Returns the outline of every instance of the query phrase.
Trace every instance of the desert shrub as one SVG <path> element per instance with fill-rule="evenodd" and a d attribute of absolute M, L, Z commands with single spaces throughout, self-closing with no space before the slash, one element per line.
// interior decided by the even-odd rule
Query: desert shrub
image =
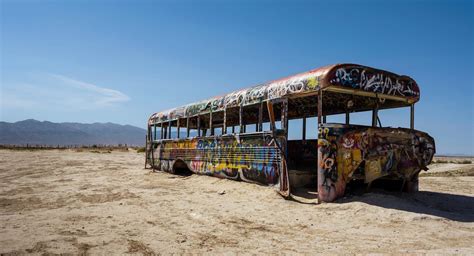
<path fill-rule="evenodd" d="M 137 153 L 144 153 L 145 151 L 145 147 L 140 147 L 137 149 Z"/>
<path fill-rule="evenodd" d="M 434 161 L 432 162 L 435 163 L 448 163 L 448 161 L 446 160 L 440 160 L 442 159 Z"/>
<path fill-rule="evenodd" d="M 470 164 L 473 162 L 469 160 L 464 160 L 459 163 L 464 164 Z"/>

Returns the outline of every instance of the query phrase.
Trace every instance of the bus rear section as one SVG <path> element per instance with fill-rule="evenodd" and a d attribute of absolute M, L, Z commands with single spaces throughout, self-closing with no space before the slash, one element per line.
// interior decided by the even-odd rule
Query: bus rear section
<path fill-rule="evenodd" d="M 435 152 L 434 139 L 426 133 L 416 130 L 401 128 L 388 128 L 356 126 L 337 124 L 322 124 L 318 142 L 318 197 L 323 201 L 332 201 L 344 194 L 347 184 L 351 182 L 360 181 L 370 186 L 374 181 L 396 184 L 400 185 L 400 190 L 411 192 L 418 190 L 418 175 L 420 171 L 427 170 L 427 166 L 431 161 Z"/>

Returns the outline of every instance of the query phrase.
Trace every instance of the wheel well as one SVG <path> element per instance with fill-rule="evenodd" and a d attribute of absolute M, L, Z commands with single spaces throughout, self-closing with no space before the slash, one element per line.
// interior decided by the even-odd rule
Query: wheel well
<path fill-rule="evenodd" d="M 189 176 L 193 174 L 193 172 L 189 169 L 187 165 L 183 160 L 179 159 L 176 159 L 174 163 L 172 169 L 173 173 L 182 176 Z"/>

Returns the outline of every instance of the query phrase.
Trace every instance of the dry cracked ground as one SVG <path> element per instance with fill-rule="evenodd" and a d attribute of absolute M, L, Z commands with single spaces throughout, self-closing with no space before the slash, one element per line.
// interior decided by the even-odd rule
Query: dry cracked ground
<path fill-rule="evenodd" d="M 420 180 L 420 192 L 414 194 L 380 191 L 348 196 L 334 203 L 316 205 L 309 201 L 284 200 L 272 188 L 252 184 L 196 175 L 185 177 L 158 172 L 154 173 L 144 169 L 144 156 L 135 152 L 119 152 L 105 153 L 58 150 L 22 151 L 0 150 L 0 252 L 4 255 L 33 254 L 41 255 L 66 254 L 123 254 L 152 255 L 177 253 L 214 254 L 390 254 L 474 254 L 474 164 L 441 163 L 432 165 L 430 170 Z"/>

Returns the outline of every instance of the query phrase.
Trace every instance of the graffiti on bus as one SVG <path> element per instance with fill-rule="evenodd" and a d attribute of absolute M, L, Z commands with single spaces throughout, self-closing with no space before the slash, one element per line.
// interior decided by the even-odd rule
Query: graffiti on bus
<path fill-rule="evenodd" d="M 303 93 L 317 92 L 324 87 L 335 86 L 348 87 L 361 90 L 383 94 L 413 98 L 415 99 L 419 98 L 420 92 L 418 86 L 415 81 L 406 76 L 400 76 L 392 73 L 358 65 L 346 64 L 341 65 L 330 66 L 317 69 L 285 78 L 265 83 L 249 88 L 243 89 L 224 95 L 215 97 L 191 104 L 153 114 L 150 118 L 150 122 L 162 122 L 179 118 L 190 117 L 211 112 L 223 111 L 224 109 L 255 104 L 269 100 L 292 96 Z"/>
<path fill-rule="evenodd" d="M 229 136 L 202 138 L 194 138 L 187 140 L 182 140 L 164 141 L 159 144 L 154 153 L 155 165 L 162 170 L 172 172 L 174 161 L 183 161 L 192 172 L 202 174 L 224 178 L 234 179 L 273 185 L 278 183 L 281 160 L 280 152 L 271 139 L 263 137 L 250 137 L 234 135 Z"/>
<path fill-rule="evenodd" d="M 417 177 L 418 173 L 428 165 L 432 159 L 435 152 L 435 147 L 433 138 L 422 132 L 400 128 L 362 128 L 340 125 L 335 125 L 331 127 L 323 127 L 318 145 L 318 154 L 319 160 L 318 175 L 318 192 L 322 198 L 331 201 L 344 194 L 346 184 L 350 181 L 354 173 L 364 164 L 362 169 L 365 183 L 369 183 L 382 177 L 389 176 L 403 180 L 410 180 Z"/>
<path fill-rule="evenodd" d="M 342 67 L 337 69 L 332 77 L 330 75 L 330 83 L 334 85 L 338 85 L 377 93 L 409 97 L 418 97 L 420 93 L 418 87 L 414 81 L 407 77 L 399 77 L 386 72 L 374 71 L 374 70 L 362 67 Z"/>

